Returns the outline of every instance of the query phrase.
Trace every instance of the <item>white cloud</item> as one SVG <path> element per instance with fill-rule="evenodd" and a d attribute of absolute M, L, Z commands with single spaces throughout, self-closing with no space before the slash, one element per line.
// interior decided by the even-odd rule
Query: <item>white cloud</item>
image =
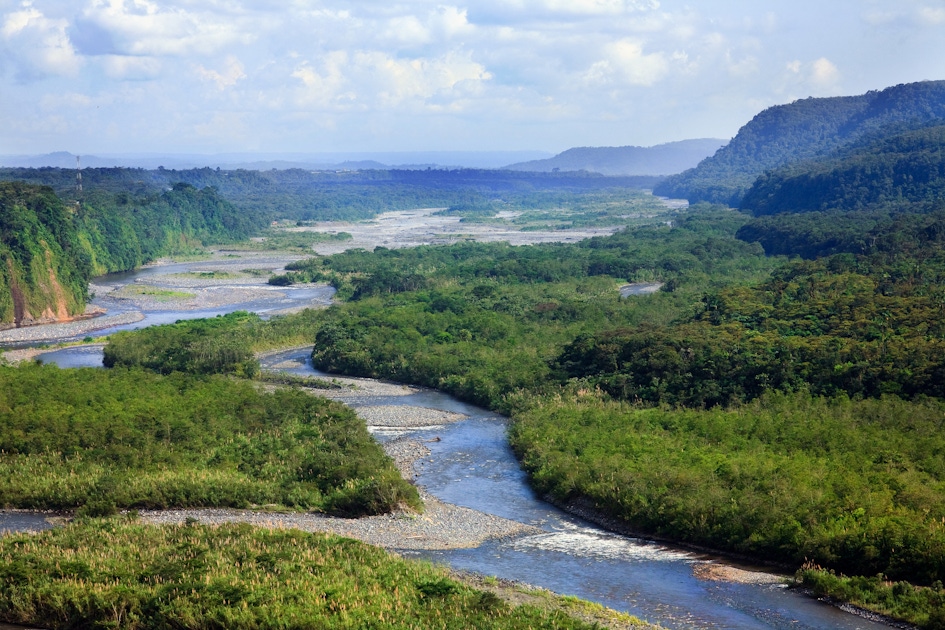
<path fill-rule="evenodd" d="M 941 6 L 924 6 L 919 9 L 918 16 L 920 23 L 929 26 L 936 26 L 945 24 L 945 7 Z"/>
<path fill-rule="evenodd" d="M 660 4 L 657 0 L 646 1 L 630 0 L 541 0 L 540 4 L 552 11 L 564 13 L 587 14 L 620 14 L 633 11 L 652 10 L 659 8 Z"/>
<path fill-rule="evenodd" d="M 97 35 L 108 35 L 114 53 L 138 56 L 183 56 L 191 54 L 211 54 L 238 42 L 248 42 L 252 37 L 242 31 L 234 20 L 227 21 L 213 12 L 192 12 L 178 8 L 166 8 L 148 0 L 91 0 L 77 25 L 77 29 L 94 29 Z"/>
<path fill-rule="evenodd" d="M 431 38 L 431 34 L 427 27 L 414 15 L 394 17 L 387 22 L 384 37 L 389 40 L 413 44 L 420 44 L 429 42 Z"/>
<path fill-rule="evenodd" d="M 300 103 L 305 106 L 327 106 L 347 108 L 354 107 L 384 110 L 405 105 L 438 107 L 427 100 L 452 96 L 464 98 L 478 90 L 482 83 L 489 81 L 493 77 L 484 66 L 472 60 L 469 55 L 450 53 L 434 58 L 398 58 L 383 51 L 363 50 L 351 54 L 341 51 L 334 51 L 321 58 L 317 66 L 307 62 L 300 63 L 291 74 L 302 83 L 303 89 Z"/>
<path fill-rule="evenodd" d="M 58 143 L 65 125 L 91 141 L 138 142 L 135 148 L 158 150 L 160 143 L 193 139 L 208 152 L 264 143 L 280 146 L 388 146 L 430 137 L 437 142 L 558 149 L 603 142 L 647 144 L 696 135 L 730 135 L 761 108 L 796 98 L 862 92 L 912 80 L 941 77 L 945 61 L 945 0 L 835 0 L 773 0 L 766 2 L 707 0 L 478 0 L 474 3 L 451 0 L 287 0 L 0 0 L 0 112 L 10 123 L 0 135 L 0 147 L 27 143 L 47 116 Z M 36 103 L 62 103 L 69 94 L 69 108 L 34 111 Z M 231 135 L 217 131 L 237 122 Z M 436 124 L 435 136 L 423 132 Z"/>
<path fill-rule="evenodd" d="M 224 65 L 225 67 L 220 71 L 208 69 L 201 65 L 195 67 L 196 74 L 202 79 L 216 84 L 218 89 L 222 90 L 235 85 L 241 80 L 247 77 L 244 66 L 235 56 L 229 55 L 226 59 Z"/>
<path fill-rule="evenodd" d="M 945 24 L 945 7 L 940 3 L 931 5 L 924 0 L 902 0 L 894 7 L 872 8 L 864 12 L 862 18 L 869 25 L 879 27 L 886 27 L 907 28 L 912 25 L 917 25 L 921 27 L 935 27 Z"/>
<path fill-rule="evenodd" d="M 756 75 L 760 72 L 760 60 L 754 56 L 750 55 L 739 59 L 728 58 L 728 70 L 729 74 L 735 77 L 746 78 L 746 79 Z"/>
<path fill-rule="evenodd" d="M 81 62 L 67 34 L 68 20 L 49 18 L 34 6 L 32 1 L 22 2 L 20 9 L 6 14 L 3 18 L 0 34 L 8 57 L 12 60 L 18 78 L 24 82 L 52 76 L 73 76 L 80 70 Z"/>
<path fill-rule="evenodd" d="M 475 29 L 469 22 L 467 9 L 460 9 L 454 6 L 446 6 L 440 5 L 431 13 L 430 20 L 430 25 L 432 30 L 447 39 L 455 37 L 470 35 Z"/>
<path fill-rule="evenodd" d="M 157 78 L 161 74 L 162 66 L 160 61 L 154 58 L 144 57 L 135 57 L 116 55 L 102 55 L 101 62 L 105 75 L 109 78 L 119 80 L 149 80 Z"/>
<path fill-rule="evenodd" d="M 475 90 L 477 85 L 492 78 L 491 74 L 480 64 L 474 61 L 467 55 L 452 53 L 436 58 L 398 59 L 381 52 L 365 52 L 356 55 L 354 61 L 361 70 L 371 75 L 379 103 L 386 106 L 397 105 L 406 100 L 423 100 L 456 90 L 464 93 Z"/>
<path fill-rule="evenodd" d="M 836 85 L 840 78 L 840 72 L 836 65 L 828 59 L 822 57 L 813 62 L 811 72 L 811 79 L 813 83 L 821 87 L 832 87 Z"/>
<path fill-rule="evenodd" d="M 334 51 L 321 58 L 319 67 L 315 67 L 308 62 L 303 62 L 296 67 L 290 76 L 299 80 L 303 87 L 299 101 L 299 105 L 306 107 L 325 107 L 353 102 L 354 94 L 350 92 L 344 93 L 346 82 L 342 69 L 347 66 L 349 57 L 345 51 Z"/>
<path fill-rule="evenodd" d="M 785 73 L 782 86 L 779 92 L 791 94 L 791 100 L 807 96 L 815 96 L 834 95 L 837 91 L 842 78 L 839 68 L 831 61 L 824 56 L 812 62 L 805 63 L 799 60 L 794 60 L 784 65 Z"/>
<path fill-rule="evenodd" d="M 642 86 L 651 86 L 665 76 L 669 65 L 663 53 L 645 54 L 641 42 L 629 39 L 624 39 L 605 46 L 605 58 L 594 63 L 585 74 L 585 78 L 592 84 L 626 84 Z"/>

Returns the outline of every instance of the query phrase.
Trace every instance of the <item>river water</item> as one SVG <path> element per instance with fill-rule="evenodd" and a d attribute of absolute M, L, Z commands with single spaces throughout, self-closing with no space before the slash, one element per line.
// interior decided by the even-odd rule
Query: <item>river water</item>
<path fill-rule="evenodd" d="M 438 441 L 429 441 L 431 428 L 414 431 L 432 452 L 416 464 L 416 482 L 440 500 L 538 527 L 543 533 L 490 541 L 476 548 L 439 551 L 402 551 L 403 555 L 418 556 L 456 568 L 519 581 L 596 602 L 670 628 L 849 630 L 878 630 L 887 626 L 852 615 L 767 580 L 751 583 L 702 579 L 702 567 L 732 564 L 721 558 L 611 533 L 553 507 L 534 495 L 506 440 L 507 419 L 435 391 L 423 390 L 408 396 L 366 396 L 348 401 L 353 407 L 395 405 L 434 409 L 464 414 L 465 420 L 431 429 Z M 294 293 L 274 293 L 272 301 L 262 299 L 210 309 L 213 315 L 240 309 L 265 311 L 288 306 L 322 302 L 325 293 L 311 288 Z M 101 367 L 102 346 L 85 346 L 41 353 L 39 359 L 66 367 Z M 43 515 L 9 511 L 0 516 L 0 530 L 40 528 L 52 525 Z M 266 359 L 264 368 L 295 358 L 300 367 L 286 370 L 302 375 L 324 375 L 312 369 L 307 351 L 294 350 Z M 142 312 L 146 319 L 128 328 L 203 315 L 203 311 L 163 309 Z M 111 277 L 104 282 L 127 283 L 158 272 L 146 270 L 122 277 Z M 381 442 L 389 436 L 376 434 Z"/>

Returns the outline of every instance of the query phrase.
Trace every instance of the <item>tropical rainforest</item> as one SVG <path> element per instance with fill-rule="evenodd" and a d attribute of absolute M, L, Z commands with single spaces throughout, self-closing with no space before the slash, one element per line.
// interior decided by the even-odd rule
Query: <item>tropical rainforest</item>
<path fill-rule="evenodd" d="M 763 111 L 711 159 L 656 188 L 698 203 L 580 243 L 513 247 L 504 243 L 352 251 L 298 261 L 271 283 L 330 282 L 339 292 L 334 307 L 264 320 L 246 313 L 114 335 L 106 351 L 107 375 L 81 378 L 150 383 L 208 398 L 204 389 L 234 387 L 232 399 L 251 396 L 244 379 L 258 377 L 254 353 L 261 348 L 312 342 L 314 365 L 326 370 L 427 385 L 510 415 L 510 442 L 536 489 L 548 499 L 638 533 L 775 562 L 795 570 L 808 588 L 931 628 L 945 628 L 945 271 L 945 201 L 942 197 L 945 81 L 895 87 L 853 98 L 809 99 Z M 123 480 L 122 446 L 140 443 L 151 463 L 232 476 L 230 495 L 196 501 L 255 502 L 252 464 L 241 465 L 215 428 L 246 435 L 248 453 L 296 453 L 279 433 L 261 452 L 253 447 L 252 420 L 235 417 L 201 427 L 185 424 L 168 444 L 159 418 L 137 435 L 133 418 L 102 434 L 99 419 L 81 416 L 80 444 L 66 439 L 55 412 L 46 428 L 16 424 L 14 411 L 3 439 L 8 457 L 26 457 L 38 473 L 9 496 L 29 497 L 17 504 L 89 505 L 99 479 Z M 518 177 L 467 172 L 427 196 L 466 220 L 481 220 L 534 193 L 551 206 L 550 190 L 528 190 Z M 275 503 L 340 512 L 382 510 L 392 490 L 369 487 L 348 497 L 345 489 L 359 485 L 325 480 L 331 461 L 308 476 L 267 477 Z M 411 181 L 448 175 L 372 173 L 344 191 L 337 173 L 326 195 L 341 204 L 367 190 L 412 191 L 395 203 L 419 199 Z M 42 248 L 29 254 L 81 261 L 82 241 L 65 227 L 24 219 Z M 563 177 L 557 203 L 568 205 L 582 195 L 635 195 L 587 174 Z M 71 391 L 88 391 L 65 372 L 31 366 L 3 372 L 15 391 L 45 379 Z M 306 424 L 304 413 L 279 430 L 327 445 L 333 419 Z M 63 462 L 89 470 L 87 495 L 67 494 L 54 477 Z M 37 198 L 10 195 L 19 208 L 67 208 L 50 189 L 13 183 Z M 160 194 L 227 198 L 225 190 L 183 183 Z M 151 505 L 154 489 L 121 487 L 121 505 Z M 246 189 L 242 219 L 271 218 Z M 624 283 L 659 283 L 655 293 L 620 297 Z M 17 554 L 7 554 L 3 570 L 14 580 Z M 55 268 L 68 281 L 79 263 Z M 199 240 L 203 224 L 189 223 L 190 239 Z M 258 393 L 260 414 L 271 400 Z M 301 209 L 295 220 L 320 217 Z M 198 432 L 194 453 L 184 446 Z M 65 397 L 57 404 L 85 408 Z M 15 411 L 26 402 L 3 403 Z"/>

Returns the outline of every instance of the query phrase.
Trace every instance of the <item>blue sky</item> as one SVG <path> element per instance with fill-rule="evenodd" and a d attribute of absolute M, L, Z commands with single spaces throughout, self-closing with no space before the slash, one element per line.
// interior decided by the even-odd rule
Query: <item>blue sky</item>
<path fill-rule="evenodd" d="M 575 146 L 651 145 L 685 138 L 730 137 L 760 109 L 804 97 L 855 94 L 900 83 L 945 78 L 945 0 L 699 0 L 485 0 L 473 2 L 410 0 L 347 2 L 337 0 L 0 0 L 0 154 L 34 154 L 62 150 L 78 153 L 179 153 L 485 150 L 541 150 L 556 152 Z"/>

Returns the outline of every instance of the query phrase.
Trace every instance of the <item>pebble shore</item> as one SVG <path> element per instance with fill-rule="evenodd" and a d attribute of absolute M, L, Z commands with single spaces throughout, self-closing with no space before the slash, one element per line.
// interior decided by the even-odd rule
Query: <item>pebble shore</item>
<path fill-rule="evenodd" d="M 131 324 L 143 320 L 144 316 L 139 312 L 126 312 L 113 315 L 106 315 L 68 322 L 47 324 L 17 328 L 11 328 L 0 331 L 0 343 L 22 343 L 52 341 L 60 341 L 80 337 L 95 331 L 121 325 Z"/>
<path fill-rule="evenodd" d="M 242 522 L 269 528 L 294 528 L 310 532 L 326 532 L 352 538 L 390 550 L 438 550 L 477 547 L 488 539 L 512 536 L 538 531 L 531 527 L 509 520 L 441 502 L 429 496 L 424 496 L 425 512 L 419 515 L 403 512 L 353 519 L 347 519 L 314 514 L 261 512 L 240 510 L 206 509 L 151 511 L 141 512 L 140 516 L 146 522 L 162 524 L 169 523 L 182 523 L 190 518 L 205 524 L 216 524 Z"/>

